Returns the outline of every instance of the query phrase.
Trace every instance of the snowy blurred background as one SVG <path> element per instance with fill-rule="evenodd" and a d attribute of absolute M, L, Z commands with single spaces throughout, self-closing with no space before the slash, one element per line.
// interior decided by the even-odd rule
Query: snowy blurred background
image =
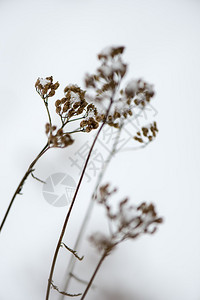
<path fill-rule="evenodd" d="M 0 178 L 1 186 L 0 219 L 2 219 L 12 194 L 28 166 L 46 142 L 44 126 L 47 120 L 46 113 L 42 101 L 35 91 L 34 85 L 37 78 L 53 75 L 55 80 L 61 83 L 55 99 L 62 97 L 64 87 L 69 83 L 76 83 L 83 87 L 84 74 L 95 70 L 98 64 L 96 54 L 106 46 L 123 44 L 126 48 L 124 59 L 129 65 L 127 80 L 131 78 L 142 78 L 155 85 L 156 95 L 152 103 L 158 113 L 155 117 L 159 128 L 157 140 L 139 152 L 121 152 L 112 162 L 104 179 L 120 189 L 119 197 L 130 196 L 133 202 L 152 201 L 165 221 L 154 236 L 144 236 L 133 242 L 126 242 L 106 260 L 95 281 L 98 288 L 90 291 L 86 299 L 131 300 L 200 300 L 200 294 L 200 217 L 200 187 L 199 183 L 200 167 L 199 113 L 200 109 L 199 90 L 200 66 L 200 1 L 196 0 L 106 0 L 52 0 L 44 1 L 0 0 L 0 26 L 1 30 L 0 53 L 0 86 L 1 104 L 0 117 L 1 133 Z M 36 300 L 44 299 L 51 261 L 66 211 L 68 207 L 54 207 L 45 200 L 42 193 L 42 184 L 30 177 L 27 181 L 23 190 L 23 196 L 18 196 L 0 237 L 0 300 Z M 92 135 L 77 135 L 78 141 L 69 149 L 51 151 L 36 164 L 36 176 L 45 179 L 55 173 L 70 174 L 77 183 L 79 170 L 71 165 L 70 159 L 85 141 L 91 142 Z M 93 174 L 91 182 L 85 179 L 80 191 L 64 241 L 72 247 L 97 176 Z M 90 246 L 86 238 L 80 255 L 85 254 L 85 261 L 79 264 L 78 274 L 87 280 L 99 258 L 95 250 Z M 61 285 L 69 255 L 65 250 L 61 250 L 54 280 L 57 285 Z M 89 234 L 97 228 L 103 228 L 105 222 L 96 211 L 90 223 Z M 73 283 L 69 292 L 80 292 L 85 286 Z M 58 299 L 58 294 L 53 290 L 50 299 Z M 54 107 L 52 98 L 52 112 Z"/>

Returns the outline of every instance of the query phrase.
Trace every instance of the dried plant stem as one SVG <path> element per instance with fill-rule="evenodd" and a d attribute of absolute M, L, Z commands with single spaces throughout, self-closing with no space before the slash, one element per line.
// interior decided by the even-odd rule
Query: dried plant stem
<path fill-rule="evenodd" d="M 95 196 L 97 192 L 98 188 L 101 183 L 110 162 L 116 153 L 122 151 L 121 149 L 117 150 L 117 146 L 120 138 L 124 123 L 122 123 L 117 132 L 117 133 L 112 149 L 109 154 L 104 164 L 103 168 L 99 174 L 93 193 L 86 212 L 82 223 L 75 243 L 74 247 L 78 252 L 80 249 L 80 244 L 82 240 L 83 236 L 85 232 L 93 210 L 95 202 Z M 71 255 L 66 271 L 66 275 L 65 276 L 66 280 L 64 288 L 64 291 L 67 291 L 68 288 L 72 277 L 74 277 L 73 274 L 74 269 L 77 261 L 74 257 L 75 256 Z M 137 150 L 142 148 L 146 146 L 146 144 L 138 147 L 133 147 L 130 149 L 134 150 Z M 135 116 L 133 120 L 140 116 L 140 115 L 142 108 L 139 114 Z M 60 300 L 64 300 L 64 296 L 60 294 Z"/>
<path fill-rule="evenodd" d="M 52 128 L 52 124 L 51 117 L 48 106 L 48 99 L 45 101 L 44 99 L 45 108 L 46 106 L 47 113 L 49 120 L 50 128 Z"/>
<path fill-rule="evenodd" d="M 80 278 L 74 274 L 70 274 L 71 278 L 72 277 L 77 281 L 85 285 L 89 284 L 88 283 L 87 281 Z M 95 288 L 94 284 L 93 286 L 92 284 L 91 288 Z"/>
<path fill-rule="evenodd" d="M 82 296 L 80 300 L 83 300 L 87 294 L 87 293 L 91 286 L 98 271 L 107 255 L 107 251 L 105 251 L 101 257 L 98 264 L 97 265 L 96 269 L 95 269 L 91 278 Z"/>
<path fill-rule="evenodd" d="M 116 138 L 111 151 L 108 156 L 104 164 L 103 168 L 99 174 L 93 193 L 86 212 L 82 223 L 80 227 L 80 230 L 77 237 L 74 247 L 77 251 L 79 251 L 79 247 L 83 236 L 92 213 L 95 202 L 95 196 L 97 192 L 99 186 L 102 181 L 104 175 L 111 160 L 114 156 L 117 151 L 117 145 L 121 134 L 122 126 L 118 129 L 118 130 Z M 77 260 L 75 259 L 73 255 L 71 255 L 69 263 L 67 269 L 67 273 L 65 277 L 67 278 L 64 288 L 64 292 L 68 289 L 73 272 Z M 64 300 L 64 296 L 61 295 L 60 300 Z"/>
<path fill-rule="evenodd" d="M 81 293 L 76 294 L 72 294 L 66 293 L 62 291 L 59 290 L 57 286 L 52 283 L 51 284 L 51 285 L 53 288 L 54 289 L 59 293 L 65 296 L 74 297 L 76 297 L 82 295 Z"/>
<path fill-rule="evenodd" d="M 80 187 L 86 170 L 92 151 L 101 132 L 106 122 L 107 118 L 108 115 L 113 102 L 113 98 L 111 98 L 110 101 L 110 103 L 105 115 L 105 119 L 102 123 L 96 135 L 92 144 L 89 152 L 84 165 L 80 178 L 73 197 L 71 204 L 65 219 L 64 222 L 61 232 L 56 248 L 53 258 L 52 264 L 51 266 L 50 273 L 48 281 L 46 296 L 46 300 L 50 299 L 49 298 L 51 284 L 56 263 L 59 251 L 62 241 L 63 237 L 65 233 L 68 222 L 74 205 L 78 192 Z"/>
<path fill-rule="evenodd" d="M 63 245 L 66 249 L 72 253 L 77 259 L 81 261 L 82 259 L 83 261 L 84 256 L 80 257 L 78 256 L 77 251 L 70 248 L 64 243 L 62 241 L 61 247 Z"/>
<path fill-rule="evenodd" d="M 15 199 L 17 195 L 21 193 L 23 186 L 26 180 L 30 174 L 31 173 L 33 172 L 33 168 L 36 163 L 39 159 L 49 148 L 48 142 L 32 162 L 28 168 L 28 169 L 21 180 L 11 200 L 4 217 L 1 223 L 0 228 L 0 233 L 5 223 L 12 206 Z"/>

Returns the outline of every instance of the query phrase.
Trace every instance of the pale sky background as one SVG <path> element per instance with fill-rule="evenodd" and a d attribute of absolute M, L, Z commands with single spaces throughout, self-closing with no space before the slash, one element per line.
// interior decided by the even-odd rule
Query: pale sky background
<path fill-rule="evenodd" d="M 131 0 L 84 0 L 80 1 L 54 0 L 43 1 L 0 0 L 0 87 L 1 103 L 0 118 L 1 134 L 0 179 L 1 185 L 0 219 L 2 219 L 12 194 L 28 166 L 45 143 L 44 125 L 47 121 L 45 109 L 41 100 L 33 88 L 37 77 L 53 76 L 61 84 L 56 97 L 62 97 L 63 89 L 67 83 L 76 83 L 82 86 L 85 72 L 93 72 L 98 65 L 96 55 L 104 46 L 123 45 L 127 48 L 123 59 L 130 64 L 127 78 L 142 78 L 155 85 L 156 95 L 152 103 L 158 112 L 155 117 L 160 131 L 156 141 L 143 150 L 136 152 L 121 152 L 111 164 L 105 179 L 120 189 L 119 197 L 130 196 L 133 202 L 152 201 L 165 222 L 154 236 L 144 236 L 135 241 L 126 243 L 120 247 L 106 260 L 95 281 L 99 288 L 89 293 L 86 299 L 131 300 L 200 300 L 200 217 L 200 187 L 199 183 L 200 167 L 200 147 L 199 128 L 200 102 L 199 89 L 200 67 L 200 0 L 194 0 Z M 42 194 L 42 184 L 30 178 L 26 182 L 22 197 L 18 196 L 4 229 L 0 237 L 0 300 L 44 300 L 51 261 L 67 208 L 56 208 L 47 203 Z M 77 169 L 70 167 L 69 157 L 87 140 L 91 141 L 88 135 L 76 137 L 80 138 L 72 148 L 48 152 L 36 166 L 36 175 L 44 180 L 52 174 L 59 172 L 69 173 L 77 182 L 78 176 Z M 89 183 L 85 180 L 79 194 L 68 230 L 65 237 L 65 242 L 72 246 L 96 177 Z M 85 254 L 85 260 L 79 268 L 79 275 L 88 279 L 99 258 L 98 253 L 85 241 L 81 254 Z M 62 249 L 54 279 L 59 287 L 63 279 L 64 268 L 70 256 Z M 104 228 L 104 221 L 96 210 L 88 234 L 100 227 Z M 79 284 L 72 284 L 70 292 L 80 292 L 84 287 Z M 50 300 L 58 299 L 58 294 L 52 291 Z"/>

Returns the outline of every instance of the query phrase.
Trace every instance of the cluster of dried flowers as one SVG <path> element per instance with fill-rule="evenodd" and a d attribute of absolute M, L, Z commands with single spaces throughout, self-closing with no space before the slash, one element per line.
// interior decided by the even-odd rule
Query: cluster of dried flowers
<path fill-rule="evenodd" d="M 55 101 L 56 110 L 56 114 L 57 112 L 64 122 L 69 121 L 72 117 L 77 116 L 82 114 L 84 110 L 87 105 L 87 103 L 85 99 L 85 92 L 81 88 L 76 85 L 69 85 L 65 87 L 64 92 L 65 96 L 60 100 Z"/>
<path fill-rule="evenodd" d="M 51 76 L 49 77 L 44 78 L 46 79 L 40 78 L 38 78 L 35 84 L 36 91 L 38 92 L 40 96 L 44 99 L 51 97 L 55 95 L 55 91 L 58 89 L 59 85 L 59 83 L 57 82 L 53 84 L 53 77 Z"/>
<path fill-rule="evenodd" d="M 89 132 L 99 127 L 99 123 L 102 122 L 117 129 L 121 129 L 127 123 L 125 122 L 129 117 L 138 118 L 135 109 L 143 111 L 154 95 L 153 85 L 150 84 L 141 79 L 135 79 L 130 81 L 124 86 L 122 86 L 122 80 L 125 76 L 127 71 L 127 66 L 122 59 L 122 55 L 124 51 L 124 47 L 107 47 L 97 56 L 100 62 L 100 66 L 93 75 L 86 74 L 85 81 L 86 90 L 83 90 L 75 84 L 68 84 L 64 90 L 64 97 L 55 101 L 56 112 L 59 116 L 61 121 L 60 129 L 52 125 L 50 117 L 46 127 L 46 133 L 48 136 L 48 142 L 51 147 L 58 147 L 63 148 L 71 145 L 74 141 L 71 136 L 74 132 Z M 109 203 L 111 195 L 115 193 L 116 189 L 110 190 L 109 183 L 100 188 L 95 200 L 100 204 L 104 206 L 106 210 L 106 216 L 110 224 L 110 236 L 97 232 L 90 236 L 90 241 L 95 245 L 98 250 L 103 251 L 103 258 L 109 254 L 115 247 L 123 241 L 129 239 L 133 239 L 145 233 L 153 234 L 156 230 L 158 224 L 162 223 L 162 218 L 158 217 L 153 204 L 143 203 L 137 206 L 131 205 L 128 198 L 123 199 L 119 204 L 117 209 L 114 213 L 112 207 Z M 55 90 L 60 85 L 57 83 L 53 84 L 53 77 L 48 77 L 44 79 L 38 78 L 36 85 L 36 89 L 45 102 L 46 107 L 48 111 L 48 98 L 55 94 Z M 158 131 L 156 121 L 150 124 L 142 127 L 140 131 L 137 131 L 133 139 L 145 145 L 154 140 Z M 79 128 L 74 131 L 66 132 L 64 130 L 67 124 L 74 121 L 79 121 Z M 90 281 L 81 299 L 83 300 L 90 286 Z M 52 282 L 52 271 L 49 281 L 49 287 Z M 58 252 L 55 254 L 57 258 Z M 47 293 L 49 296 L 49 288 Z M 63 228 L 62 232 L 66 231 Z M 66 293 L 60 291 L 56 288 L 61 293 Z"/>
<path fill-rule="evenodd" d="M 70 215 L 92 151 L 99 134 L 104 125 L 108 125 L 118 129 L 125 125 L 125 121 L 132 116 L 136 117 L 134 109 L 138 108 L 142 111 L 151 100 L 154 95 L 154 90 L 152 85 L 141 79 L 132 80 L 123 87 L 121 85 L 127 71 L 127 66 L 122 59 L 122 55 L 124 51 L 124 47 L 107 47 L 97 56 L 100 62 L 100 66 L 95 73 L 91 75 L 87 74 L 85 78 L 86 91 L 75 84 L 68 84 L 64 90 L 64 97 L 55 101 L 56 113 L 59 115 L 61 122 L 60 126 L 52 125 L 52 121 L 50 112 L 48 99 L 54 96 L 59 86 L 59 82 L 53 83 L 53 77 L 38 78 L 35 84 L 36 90 L 44 102 L 47 112 L 49 120 L 45 127 L 48 142 L 36 158 L 30 165 L 15 192 L 9 206 L 1 225 L 0 230 L 1 230 L 16 196 L 21 190 L 26 179 L 33 170 L 33 167 L 38 160 L 51 147 L 64 148 L 73 144 L 74 140 L 71 135 L 76 132 L 84 132 L 88 133 L 98 128 L 101 121 L 102 123 L 92 145 L 84 166 L 77 188 L 68 213 L 67 214 L 55 252 L 49 278 L 46 299 L 49 300 L 50 287 L 52 287 L 61 294 L 65 296 L 77 296 L 81 294 L 72 295 L 60 290 L 53 282 L 53 274 L 59 250 L 63 244 L 74 256 L 80 260 L 75 250 L 72 250 L 66 245 L 62 241 Z M 90 236 L 90 240 L 98 250 L 103 251 L 102 259 L 95 271 L 81 299 L 84 299 L 98 269 L 104 258 L 119 244 L 125 240 L 130 239 L 134 239 L 139 236 L 146 233 L 152 234 L 156 231 L 158 224 L 162 223 L 162 218 L 158 217 L 153 204 L 143 203 L 137 206 L 130 204 L 128 197 L 122 200 L 115 211 L 110 204 L 110 199 L 117 189 L 110 189 L 109 183 L 100 187 L 99 192 L 94 200 L 105 208 L 110 227 L 110 235 L 106 235 L 98 232 Z M 154 140 L 158 131 L 156 121 L 147 126 L 143 126 L 136 134 L 133 139 L 141 143 L 146 144 Z M 78 121 L 79 127 L 73 130 L 65 131 L 68 123 Z"/>
<path fill-rule="evenodd" d="M 147 127 L 142 127 L 140 132 L 139 130 L 134 137 L 135 140 L 141 143 L 145 143 L 145 139 L 146 140 L 149 142 L 153 141 L 153 140 L 156 136 L 156 135 L 158 131 L 157 124 L 155 121 Z"/>
<path fill-rule="evenodd" d="M 124 47 L 109 47 L 105 49 L 98 55 L 101 65 L 97 70 L 96 73 L 91 75 L 87 74 L 85 79 L 85 83 L 87 88 L 92 90 L 93 93 L 90 95 L 87 93 L 86 95 L 90 101 L 98 105 L 98 118 L 104 120 L 105 116 L 105 106 L 106 100 L 109 100 L 112 96 L 113 100 L 113 105 L 111 110 L 106 121 L 107 124 L 116 128 L 123 126 L 125 120 L 135 114 L 134 109 L 138 106 L 142 111 L 146 105 L 150 102 L 155 93 L 154 92 L 153 85 L 150 84 L 141 79 L 131 80 L 123 89 L 121 86 L 121 82 L 125 75 L 127 70 L 127 66 L 122 60 L 121 56 L 124 51 Z"/>
<path fill-rule="evenodd" d="M 119 244 L 124 241 L 128 239 L 134 239 L 145 233 L 154 234 L 157 228 L 157 225 L 162 223 L 163 219 L 157 216 L 154 205 L 152 204 L 143 203 L 137 206 L 129 203 L 130 202 L 128 198 L 126 198 L 120 201 L 116 211 L 114 213 L 110 202 L 110 197 L 118 190 L 114 189 L 111 190 L 109 183 L 100 187 L 99 192 L 96 197 L 97 203 L 103 205 L 106 211 L 106 216 L 110 223 L 110 227 L 111 231 L 109 237 L 102 233 L 97 232 L 90 236 L 90 240 L 95 247 L 99 250 L 102 251 L 102 250 L 108 254 Z"/>
<path fill-rule="evenodd" d="M 55 101 L 56 111 L 58 113 L 61 118 L 62 124 L 67 124 L 70 120 L 72 117 L 76 117 L 79 116 L 79 119 L 83 119 L 83 120 L 80 124 L 80 129 L 81 127 L 82 131 L 89 132 L 93 129 L 97 129 L 99 125 L 97 115 L 97 110 L 94 104 L 90 104 L 86 101 L 85 96 L 86 91 L 84 91 L 79 87 L 76 85 L 67 85 L 64 90 L 65 96 L 60 100 Z"/>
<path fill-rule="evenodd" d="M 141 107 L 141 110 L 145 108 L 146 104 L 149 103 L 154 95 L 153 85 L 149 84 L 142 79 L 132 80 L 123 88 L 121 88 L 121 82 L 125 75 L 127 70 L 127 66 L 122 59 L 122 55 L 124 51 L 124 47 L 107 47 L 97 56 L 100 61 L 100 65 L 95 74 L 90 75 L 86 73 L 85 84 L 88 91 L 83 90 L 75 84 L 70 84 L 65 87 L 64 92 L 64 97 L 55 101 L 56 113 L 60 116 L 62 125 L 54 134 L 56 127 L 51 125 L 51 122 L 46 124 L 46 132 L 49 142 L 52 147 L 66 147 L 72 144 L 73 140 L 69 133 L 62 131 L 66 124 L 73 121 L 80 120 L 79 131 L 88 132 L 99 127 L 99 122 L 105 121 L 107 125 L 119 128 L 123 126 L 126 119 L 134 115 L 134 111 L 135 107 Z M 53 96 L 56 90 L 59 86 L 59 82 L 53 83 L 53 76 L 44 78 L 38 78 L 35 85 L 37 91 L 43 99 L 48 108 L 48 98 Z M 133 138 L 140 143 L 146 143 L 145 140 L 152 141 L 158 131 L 155 121 L 154 123 L 142 128 L 140 133 L 139 130 Z M 105 118 L 105 110 L 107 103 L 112 98 L 113 105 L 106 120 Z M 87 92 L 92 90 L 92 94 Z"/>
<path fill-rule="evenodd" d="M 72 138 L 70 134 L 66 133 L 64 133 L 62 128 L 59 129 L 54 133 L 57 127 L 54 125 L 55 126 L 51 126 L 48 122 L 45 126 L 46 130 L 46 134 L 48 135 L 48 141 L 50 145 L 51 146 L 53 147 L 64 148 L 73 144 L 74 140 Z"/>

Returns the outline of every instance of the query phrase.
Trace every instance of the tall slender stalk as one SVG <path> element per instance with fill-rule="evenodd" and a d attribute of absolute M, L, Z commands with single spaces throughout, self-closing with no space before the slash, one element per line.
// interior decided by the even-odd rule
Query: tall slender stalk
<path fill-rule="evenodd" d="M 95 202 L 95 196 L 97 192 L 99 186 L 104 176 L 108 166 L 111 160 L 114 156 L 117 151 L 117 146 L 121 133 L 121 132 L 123 125 L 119 128 L 119 129 L 114 143 L 112 149 L 109 154 L 104 164 L 103 168 L 99 174 L 93 193 L 91 198 L 86 212 L 82 223 L 73 249 L 77 251 L 79 250 L 79 247 L 88 223 L 93 210 L 93 209 Z M 65 277 L 65 278 L 67 278 L 64 288 L 64 292 L 65 291 L 67 290 L 70 283 L 75 265 L 77 261 L 74 257 L 72 254 L 67 268 L 67 273 Z M 64 295 L 60 295 L 60 300 L 64 299 Z"/>
<path fill-rule="evenodd" d="M 94 147 L 99 136 L 105 124 L 111 107 L 113 103 L 113 95 L 110 100 L 109 106 L 107 109 L 105 116 L 105 118 L 100 127 L 96 135 L 92 144 L 86 160 L 81 174 L 80 178 L 73 197 L 71 204 L 65 219 L 64 222 L 61 232 L 56 248 L 53 258 L 52 264 L 51 266 L 50 273 L 48 281 L 46 296 L 46 300 L 48 300 L 49 299 L 50 291 L 51 284 L 56 263 L 59 251 L 62 241 L 63 237 L 65 233 L 70 216 L 76 199 L 77 195 L 83 179 L 89 160 Z"/>
<path fill-rule="evenodd" d="M 94 271 L 92 276 L 83 294 L 80 300 L 83 300 L 87 294 L 89 289 L 91 286 L 98 271 L 107 255 L 107 251 L 105 251 L 101 257 L 98 264 L 97 265 L 97 266 Z"/>
<path fill-rule="evenodd" d="M 2 221 L 0 227 L 0 233 L 6 221 L 12 206 L 17 195 L 18 194 L 20 194 L 22 190 L 24 184 L 29 175 L 33 172 L 33 168 L 36 163 L 43 154 L 50 148 L 49 144 L 49 140 L 44 147 L 37 156 L 32 162 L 29 166 L 26 172 L 20 182 L 11 200 L 10 201 L 9 205 Z M 52 123 L 50 114 L 48 106 L 48 98 L 45 99 L 42 97 L 47 113 L 50 125 L 50 127 L 52 127 Z M 40 93 L 39 95 L 41 96 Z"/>
<path fill-rule="evenodd" d="M 33 168 L 36 163 L 39 159 L 49 148 L 48 142 L 29 166 L 26 172 L 20 182 L 10 202 L 6 212 L 0 226 L 0 233 L 5 223 L 10 211 L 15 199 L 18 193 L 19 194 L 20 194 L 22 190 L 24 184 L 29 175 L 33 172 Z"/>
<path fill-rule="evenodd" d="M 101 183 L 109 164 L 111 160 L 117 152 L 118 152 L 117 147 L 121 134 L 124 124 L 123 122 L 118 130 L 117 135 L 113 144 L 112 150 L 110 152 L 104 164 L 103 168 L 99 174 L 93 193 L 86 212 L 82 223 L 75 243 L 73 248 L 77 251 L 79 251 L 80 244 L 87 227 L 88 223 L 94 207 L 95 201 L 95 196 L 99 186 Z M 70 282 L 74 274 L 73 273 L 77 260 L 75 259 L 73 255 L 71 255 L 66 271 L 66 276 L 65 274 L 66 281 L 63 290 L 66 291 L 68 290 Z M 140 149 L 145 146 L 140 146 L 138 147 L 133 147 L 130 149 L 135 150 L 136 150 Z M 142 110 L 142 108 L 140 112 L 140 113 L 133 118 L 133 120 L 137 119 L 138 115 L 139 117 Z M 60 300 L 64 300 L 64 296 L 60 294 Z"/>

